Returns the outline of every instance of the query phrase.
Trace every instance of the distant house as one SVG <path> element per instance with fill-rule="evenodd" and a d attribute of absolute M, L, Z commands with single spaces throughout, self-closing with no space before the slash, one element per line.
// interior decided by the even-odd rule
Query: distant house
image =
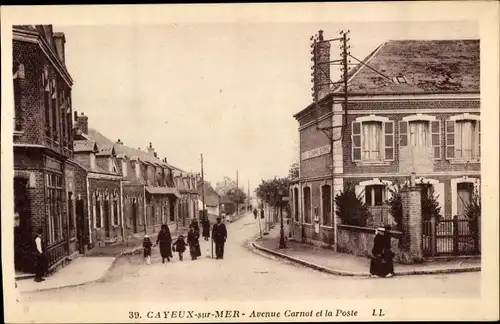
<path fill-rule="evenodd" d="M 202 191 L 202 187 L 200 182 L 198 192 L 200 199 L 202 199 L 202 193 L 204 196 L 205 207 L 206 209 L 208 214 L 211 215 L 219 215 L 219 209 L 220 197 L 219 195 L 211 185 L 210 183 L 205 181 L 203 185 L 203 193 Z"/>
<path fill-rule="evenodd" d="M 235 213 L 236 211 L 236 204 L 230 197 L 226 195 L 222 195 L 221 197 L 220 195 L 219 205 L 219 209 L 221 213 L 224 212 L 228 215 L 231 215 Z"/>

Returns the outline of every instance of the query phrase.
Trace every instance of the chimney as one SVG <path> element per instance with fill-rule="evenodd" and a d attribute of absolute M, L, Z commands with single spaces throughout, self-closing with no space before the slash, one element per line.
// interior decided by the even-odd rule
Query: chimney
<path fill-rule="evenodd" d="M 85 113 L 81 113 L 81 115 L 76 117 L 76 125 L 77 129 L 81 130 L 84 134 L 88 134 L 88 117 L 83 114 Z"/>
<path fill-rule="evenodd" d="M 153 152 L 154 157 L 157 158 L 157 153 L 155 152 Z"/>
<path fill-rule="evenodd" d="M 65 45 L 66 41 L 65 38 L 65 34 L 61 32 L 57 32 L 53 34 L 53 38 L 57 52 L 59 58 L 61 62 L 65 65 Z"/>
<path fill-rule="evenodd" d="M 313 58 L 312 56 L 313 65 L 316 61 L 316 68 L 313 72 L 313 92 L 315 88 L 316 89 L 318 101 L 325 97 L 330 91 L 331 86 L 330 75 L 330 51 L 331 45 L 329 41 L 324 41 L 323 30 L 319 30 L 316 39 L 316 47 L 313 42 L 311 45 Z"/>
<path fill-rule="evenodd" d="M 153 146 L 152 148 L 152 144 L 150 141 L 149 146 L 147 150 L 148 154 L 153 155 L 154 155 L 155 152 Z"/>
<path fill-rule="evenodd" d="M 116 143 L 116 144 L 123 145 L 123 143 L 119 138 Z"/>

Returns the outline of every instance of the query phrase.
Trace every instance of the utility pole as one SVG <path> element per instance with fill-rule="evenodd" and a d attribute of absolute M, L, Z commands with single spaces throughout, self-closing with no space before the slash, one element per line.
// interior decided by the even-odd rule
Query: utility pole
<path fill-rule="evenodd" d="M 201 152 L 201 170 L 202 190 L 202 201 L 203 207 L 202 214 L 203 220 L 205 217 L 205 204 L 204 187 L 204 178 L 203 161 L 203 155 Z"/>

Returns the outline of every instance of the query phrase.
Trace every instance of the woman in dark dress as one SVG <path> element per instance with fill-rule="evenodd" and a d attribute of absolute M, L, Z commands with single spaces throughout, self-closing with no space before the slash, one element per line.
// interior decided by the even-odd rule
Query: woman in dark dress
<path fill-rule="evenodd" d="M 190 253 L 192 260 L 196 260 L 197 257 L 201 256 L 201 252 L 199 242 L 199 232 L 196 231 L 195 226 L 191 225 L 189 229 L 187 237 L 187 243 L 189 246 Z"/>
<path fill-rule="evenodd" d="M 210 223 L 207 216 L 203 218 L 202 227 L 202 234 L 206 242 L 208 240 L 210 236 Z"/>
<path fill-rule="evenodd" d="M 386 232 L 386 228 L 383 227 L 379 227 L 376 231 L 372 253 L 372 259 L 370 263 L 370 275 L 377 277 L 390 277 L 394 275 L 393 259 L 393 253 L 391 250 L 390 234 Z"/>
<path fill-rule="evenodd" d="M 165 224 L 161 226 L 161 230 L 158 235 L 157 240 L 155 245 L 159 245 L 159 247 L 162 259 L 162 263 L 165 263 L 165 258 L 169 263 L 172 256 L 172 253 L 171 248 L 172 240 L 170 231 L 167 225 L 165 225 Z"/>
<path fill-rule="evenodd" d="M 198 237 L 199 236 L 200 230 L 199 225 L 197 219 L 193 219 L 190 226 L 192 226 L 194 230 L 198 233 Z"/>

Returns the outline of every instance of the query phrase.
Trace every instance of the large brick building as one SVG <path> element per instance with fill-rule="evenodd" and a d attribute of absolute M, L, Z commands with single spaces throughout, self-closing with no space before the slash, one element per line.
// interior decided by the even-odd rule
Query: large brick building
<path fill-rule="evenodd" d="M 334 244 L 336 235 L 335 225 L 341 222 L 335 215 L 334 197 L 349 185 L 354 186 L 357 194 L 368 207 L 372 214 L 388 212 L 388 207 L 384 206 L 396 184 L 405 182 L 411 172 L 415 172 L 425 193 L 429 185 L 433 187 L 444 219 L 464 215 L 464 205 L 470 200 L 473 190 L 479 189 L 480 175 L 480 125 L 479 40 L 447 40 L 432 41 L 410 40 L 406 41 L 389 41 L 376 48 L 364 61 L 371 69 L 361 64 L 349 72 L 348 105 L 344 106 L 344 88 L 326 86 L 329 75 L 317 77 L 319 97 L 318 105 L 312 104 L 294 116 L 299 123 L 300 143 L 300 180 L 291 186 L 291 205 L 294 219 L 293 236 Z M 322 63 L 330 61 L 328 43 L 320 43 L 317 60 Z M 333 142 L 318 128 L 332 126 L 343 125 L 341 129 L 334 129 Z"/>
<path fill-rule="evenodd" d="M 73 81 L 65 65 L 65 34 L 54 32 L 51 25 L 25 25 L 13 27 L 13 53 L 14 119 L 13 149 L 14 153 L 14 184 L 15 212 L 20 215 L 20 224 L 15 229 L 15 268 L 22 271 L 31 271 L 33 267 L 32 257 L 34 234 L 39 228 L 44 230 L 44 242 L 47 255 L 49 270 L 61 264 L 82 249 L 85 232 L 78 228 L 77 215 L 85 212 L 82 203 L 86 197 L 82 182 L 84 170 L 73 159 L 71 90 L 73 85 Z"/>

